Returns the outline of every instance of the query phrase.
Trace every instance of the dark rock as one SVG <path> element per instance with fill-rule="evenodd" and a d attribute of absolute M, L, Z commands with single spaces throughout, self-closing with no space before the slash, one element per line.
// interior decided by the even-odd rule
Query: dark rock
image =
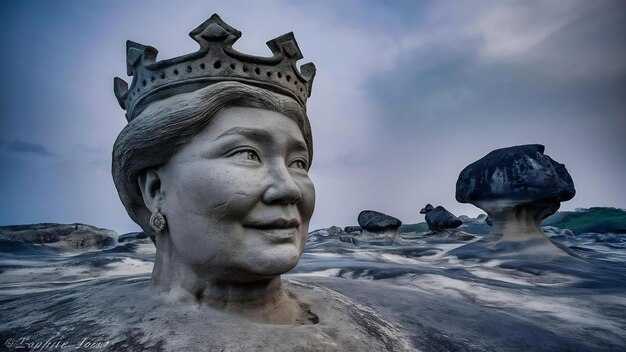
<path fill-rule="evenodd" d="M 460 240 L 464 241 L 468 241 L 473 239 L 476 238 L 476 237 L 470 234 L 462 232 L 457 232 L 459 233 L 455 233 L 455 236 Z"/>
<path fill-rule="evenodd" d="M 434 208 L 431 204 L 427 204 L 425 207 L 420 210 L 421 215 L 422 214 L 426 214 L 428 212 L 433 210 Z"/>
<path fill-rule="evenodd" d="M 334 237 L 349 236 L 349 234 L 347 233 L 339 227 L 337 226 L 330 226 L 332 227 L 321 229 L 315 230 L 309 233 L 309 236 L 332 237 Z"/>
<path fill-rule="evenodd" d="M 0 227 L 0 240 L 17 241 L 25 243 L 42 245 L 63 250 L 74 251 L 80 251 L 94 249 L 108 248 L 116 245 L 117 239 L 117 234 L 115 231 L 78 223 L 70 224 L 41 223 L 41 224 L 22 225 L 4 226 Z"/>
<path fill-rule="evenodd" d="M 136 242 L 136 241 L 149 243 L 149 236 L 147 235 L 142 231 L 140 232 L 135 232 L 124 234 L 120 236 L 119 235 L 118 241 L 119 243 L 130 242 Z"/>
<path fill-rule="evenodd" d="M 339 227 L 337 226 L 332 226 L 327 229 L 329 235 L 338 236 L 344 231 Z"/>
<path fill-rule="evenodd" d="M 378 232 L 389 229 L 396 229 L 400 227 L 402 223 L 399 219 L 376 211 L 368 210 L 364 210 L 359 214 L 358 218 L 358 222 L 361 227 L 365 230 L 374 232 Z"/>
<path fill-rule="evenodd" d="M 345 232 L 350 233 L 356 232 L 360 232 L 362 231 L 362 227 L 358 226 L 346 226 L 344 229 Z"/>
<path fill-rule="evenodd" d="M 434 208 L 431 204 L 427 204 L 419 213 L 426 214 L 425 217 L 428 226 L 430 230 L 435 231 L 440 231 L 440 230 L 456 228 L 462 225 L 463 222 L 458 218 L 441 206 L 438 206 Z"/>
<path fill-rule="evenodd" d="M 572 199 L 575 194 L 575 188 L 571 177 L 563 164 L 556 162 L 544 154 L 545 146 L 537 144 L 531 144 L 500 149 L 492 151 L 484 157 L 468 166 L 460 173 L 456 186 L 456 200 L 462 203 L 472 203 L 485 200 L 512 199 L 523 201 L 535 201 L 546 200 L 560 202 Z"/>
<path fill-rule="evenodd" d="M 541 228 L 541 221 L 558 210 L 561 201 L 570 200 L 575 194 L 574 184 L 564 165 L 556 162 L 544 153 L 544 145 L 533 144 L 512 147 L 495 150 L 465 168 L 460 174 L 456 184 L 456 199 L 462 203 L 470 203 L 482 209 L 488 214 L 487 223 L 492 220 L 490 234 L 498 236 L 497 242 L 516 242 L 517 247 L 525 242 L 526 250 L 521 252 L 532 253 L 533 258 L 539 260 L 550 260 L 567 254 L 547 238 Z M 503 244 L 499 248 L 518 248 L 513 245 Z"/>

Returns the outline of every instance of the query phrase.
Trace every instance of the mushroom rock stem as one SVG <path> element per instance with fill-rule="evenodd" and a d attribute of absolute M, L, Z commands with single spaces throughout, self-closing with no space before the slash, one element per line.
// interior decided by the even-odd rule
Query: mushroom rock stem
<path fill-rule="evenodd" d="M 547 202 L 543 203 L 511 204 L 506 205 L 504 202 L 493 202 L 484 201 L 474 204 L 485 211 L 493 221 L 491 230 L 491 234 L 503 235 L 502 239 L 508 241 L 517 241 L 531 239 L 539 239 L 551 243 L 545 235 L 541 227 L 541 221 L 558 210 L 560 204 Z"/>

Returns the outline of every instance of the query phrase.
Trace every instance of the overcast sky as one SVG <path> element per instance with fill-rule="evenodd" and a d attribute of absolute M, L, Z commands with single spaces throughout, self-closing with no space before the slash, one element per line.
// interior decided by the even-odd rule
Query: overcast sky
<path fill-rule="evenodd" d="M 311 228 L 353 225 L 362 209 L 373 209 L 393 215 L 408 223 L 424 221 L 418 210 L 427 203 L 444 206 L 456 214 L 479 215 L 479 208 L 455 202 L 455 182 L 461 170 L 493 149 L 537 142 L 546 145 L 546 154 L 566 165 L 575 183 L 577 195 L 560 209 L 596 206 L 626 207 L 626 10 L 625 1 L 307 1 L 184 1 L 58 1 L 8 1 L 0 3 L 0 76 L 0 225 L 45 222 L 81 222 L 114 229 L 121 233 L 138 229 L 126 214 L 113 185 L 110 170 L 112 143 L 127 121 L 113 94 L 113 76 L 126 77 L 125 43 L 127 39 L 158 48 L 160 60 L 186 54 L 198 49 L 188 33 L 214 13 L 244 34 L 234 47 L 244 53 L 271 56 L 264 42 L 292 30 L 305 57 L 300 63 L 314 62 L 318 70 L 308 108 L 313 129 L 315 157 L 310 174 L 317 188 L 317 204 Z"/>

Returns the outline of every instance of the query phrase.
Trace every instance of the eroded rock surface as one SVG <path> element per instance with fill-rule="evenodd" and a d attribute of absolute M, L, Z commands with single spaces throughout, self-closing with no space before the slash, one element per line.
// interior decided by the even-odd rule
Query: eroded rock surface
<path fill-rule="evenodd" d="M 420 210 L 420 214 L 425 214 L 425 218 L 428 226 L 431 231 L 439 231 L 447 229 L 452 229 L 461 226 L 463 222 L 442 206 L 433 207 L 431 204 L 427 204 L 424 208 Z"/>
<path fill-rule="evenodd" d="M 532 144 L 494 150 L 479 160 L 469 165 L 460 173 L 456 186 L 456 198 L 459 202 L 472 204 L 484 210 L 493 222 L 491 234 L 499 237 L 490 239 L 495 243 L 503 241 L 508 242 L 526 241 L 525 256 L 537 259 L 546 259 L 565 254 L 545 236 L 540 226 L 541 221 L 558 210 L 560 202 L 570 200 L 575 194 L 574 184 L 571 177 L 563 164 L 556 162 L 544 154 L 545 146 Z"/>
<path fill-rule="evenodd" d="M 20 225 L 4 226 L 0 227 L 0 240 L 21 242 L 33 245 L 44 245 L 48 247 L 68 251 L 84 251 L 115 246 L 117 241 L 117 234 L 115 231 L 96 227 L 80 223 L 68 224 L 40 223 L 41 224 Z"/>

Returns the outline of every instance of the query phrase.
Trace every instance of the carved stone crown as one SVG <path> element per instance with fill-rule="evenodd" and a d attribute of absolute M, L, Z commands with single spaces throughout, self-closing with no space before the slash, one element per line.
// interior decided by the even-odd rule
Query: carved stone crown
<path fill-rule="evenodd" d="M 127 74 L 134 77 L 130 89 L 124 80 L 118 77 L 114 78 L 114 91 L 120 105 L 126 112 L 126 117 L 129 122 L 140 113 L 152 102 L 178 94 L 192 91 L 219 81 L 236 81 L 264 88 L 293 98 L 304 107 L 312 89 L 312 84 L 316 71 L 313 63 L 303 64 L 298 72 L 295 61 L 304 58 L 292 32 L 285 34 L 266 43 L 273 53 L 273 57 L 260 57 L 242 54 L 231 47 L 241 36 L 241 32 L 222 21 L 218 14 L 214 14 L 189 34 L 200 45 L 200 49 L 193 53 L 170 59 L 156 62 L 158 50 L 150 46 L 146 46 L 127 40 Z"/>

